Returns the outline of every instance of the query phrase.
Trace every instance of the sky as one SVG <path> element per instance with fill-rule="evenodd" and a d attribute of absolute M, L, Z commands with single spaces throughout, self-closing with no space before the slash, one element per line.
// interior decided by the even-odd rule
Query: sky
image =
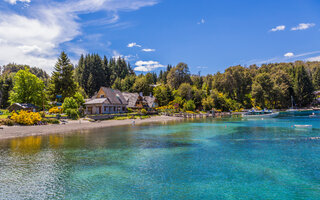
<path fill-rule="evenodd" d="M 65 51 L 69 56 L 72 62 L 76 64 L 81 54 L 96 53 L 110 57 L 124 57 L 133 67 L 137 73 L 153 71 L 158 72 L 169 64 L 175 65 L 181 62 L 187 63 L 191 72 L 204 74 L 222 72 L 229 66 L 239 65 L 248 66 L 252 64 L 260 65 L 265 63 L 280 62 L 289 62 L 297 60 L 312 61 L 320 61 L 320 0 L 178 0 L 33 0 L 0 0 L 0 65 L 11 63 L 24 64 L 39 67 L 51 73 L 61 51 Z"/>

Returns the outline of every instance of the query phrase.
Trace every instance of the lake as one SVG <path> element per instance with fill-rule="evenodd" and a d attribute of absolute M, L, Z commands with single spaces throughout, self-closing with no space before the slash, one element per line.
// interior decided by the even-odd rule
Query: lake
<path fill-rule="evenodd" d="M 0 199 L 73 199 L 77 200 L 86 199 L 119 199 L 123 200 L 166 199 L 219 199 L 223 200 L 234 199 L 302 199 L 315 200 L 320 198 L 320 119 L 305 117 L 284 117 L 274 119 L 264 119 L 244 120 L 240 118 L 227 118 L 195 120 L 162 124 L 154 124 L 132 127 L 128 126 L 91 130 L 62 135 L 39 136 L 0 141 Z M 294 125 L 313 125 L 313 128 L 294 128 Z"/>

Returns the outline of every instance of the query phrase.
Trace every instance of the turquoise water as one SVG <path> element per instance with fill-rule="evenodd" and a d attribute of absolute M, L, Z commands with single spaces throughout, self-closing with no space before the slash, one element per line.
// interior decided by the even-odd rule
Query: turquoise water
<path fill-rule="evenodd" d="M 306 117 L 283 117 L 275 119 L 242 120 L 238 118 L 214 119 L 188 121 L 181 123 L 156 124 L 132 127 L 122 127 L 92 130 L 64 135 L 30 137 L 4 141 L 0 141 L 0 199 L 73 199 L 77 200 L 86 199 L 140 199 L 219 199 L 223 200 L 234 199 L 320 199 L 320 137 L 320 119 L 313 119 Z M 314 125 L 308 129 L 297 129 L 292 126 L 296 124 Z"/>

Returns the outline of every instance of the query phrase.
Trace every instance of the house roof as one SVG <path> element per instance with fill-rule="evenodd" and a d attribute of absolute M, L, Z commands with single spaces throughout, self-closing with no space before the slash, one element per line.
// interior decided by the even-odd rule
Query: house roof
<path fill-rule="evenodd" d="M 149 107 L 152 108 L 154 103 L 156 99 L 154 96 L 145 96 L 144 98 L 148 104 Z"/>
<path fill-rule="evenodd" d="M 115 90 L 110 88 L 102 87 L 102 89 L 105 93 L 106 94 L 106 98 L 107 98 L 110 104 L 121 105 L 123 104 L 126 105 L 128 104 L 126 100 L 122 94 L 119 90 Z"/>
<path fill-rule="evenodd" d="M 95 98 L 97 99 L 90 100 L 85 103 L 85 105 L 98 104 L 103 104 L 106 100 L 107 102 L 107 98 Z"/>
<path fill-rule="evenodd" d="M 126 105 L 128 104 L 126 100 L 120 91 L 118 90 L 110 89 L 112 88 L 101 87 L 101 88 L 105 94 L 106 95 L 105 98 L 97 98 L 97 93 L 93 96 L 91 100 L 89 100 L 84 104 L 86 105 L 95 104 L 99 104 L 106 103 L 112 105 Z"/>
<path fill-rule="evenodd" d="M 136 103 L 138 99 L 139 95 L 138 93 L 129 93 L 125 92 L 123 93 L 122 93 L 128 104 L 128 107 L 132 108 L 135 107 Z"/>
<path fill-rule="evenodd" d="M 38 107 L 33 104 L 29 103 L 15 103 L 8 107 L 8 110 L 13 109 L 15 107 L 19 107 L 21 109 L 35 109 Z"/>

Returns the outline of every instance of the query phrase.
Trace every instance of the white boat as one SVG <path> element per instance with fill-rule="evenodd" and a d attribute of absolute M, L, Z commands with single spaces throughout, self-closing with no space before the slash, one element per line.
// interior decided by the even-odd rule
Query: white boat
<path fill-rule="evenodd" d="M 249 118 L 273 118 L 278 116 L 279 114 L 279 112 L 275 112 L 275 113 L 272 111 L 268 110 L 264 110 L 260 111 L 252 110 L 253 111 L 248 111 L 248 112 L 242 115 L 242 117 Z"/>
<path fill-rule="evenodd" d="M 294 125 L 295 128 L 312 128 L 312 125 Z"/>

